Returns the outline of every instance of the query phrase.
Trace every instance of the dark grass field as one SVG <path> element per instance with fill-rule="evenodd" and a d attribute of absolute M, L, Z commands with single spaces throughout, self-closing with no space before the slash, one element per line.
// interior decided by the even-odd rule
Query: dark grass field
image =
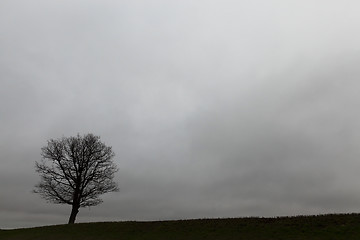
<path fill-rule="evenodd" d="M 311 240 L 330 239 L 337 240 L 341 239 L 352 240 L 360 240 L 360 214 L 332 214 L 330 215 L 267 218 L 248 218 L 214 219 L 182 220 L 176 221 L 136 222 L 115 222 L 93 223 L 85 223 L 70 225 L 62 225 L 10 230 L 0 230 L 0 240 L 72 240 L 109 240 L 113 239 L 142 240 L 175 240 L 179 239 L 186 240 L 197 240 L 201 239 L 214 240 L 225 240 L 235 239 L 258 240 L 273 239 L 279 240 L 283 239 L 290 240 Z"/>

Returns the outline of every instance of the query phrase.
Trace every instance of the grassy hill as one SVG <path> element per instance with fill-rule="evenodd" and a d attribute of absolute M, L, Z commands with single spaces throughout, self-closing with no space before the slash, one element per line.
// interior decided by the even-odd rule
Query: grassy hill
<path fill-rule="evenodd" d="M 250 240 L 266 240 L 264 239 L 308 240 L 333 239 L 360 240 L 360 214 L 333 214 L 331 215 L 309 216 L 266 218 L 244 218 L 222 219 L 206 219 L 190 220 L 168 221 L 142 222 L 114 222 L 92 223 L 85 223 L 70 225 L 61 225 L 23 229 L 7 230 L 0 230 L 0 240 L 72 240 L 107 240 L 116 239 L 120 240 L 124 239 L 129 240 L 151 240 L 155 239 L 160 240 L 176 240 L 180 239 L 187 240 L 198 240 L 203 239 L 210 240 L 214 239 L 219 240 L 243 239 Z"/>

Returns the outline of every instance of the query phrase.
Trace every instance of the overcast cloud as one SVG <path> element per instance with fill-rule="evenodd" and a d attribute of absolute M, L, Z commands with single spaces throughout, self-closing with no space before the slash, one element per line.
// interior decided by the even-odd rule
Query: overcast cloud
<path fill-rule="evenodd" d="M 269 216 L 347 212 L 357 212 L 360 208 L 360 126 L 360 80 L 360 18 L 358 1 L 317 1 L 262 0 L 240 1 L 188 0 L 74 1 L 2 0 L 0 6 L 0 228 L 13 228 L 66 223 L 71 206 L 49 204 L 31 192 L 39 178 L 34 169 L 34 162 L 40 159 L 40 149 L 49 139 L 88 133 L 99 135 L 104 142 L 112 147 L 116 155 L 115 160 L 120 170 L 116 176 L 121 192 L 103 195 L 104 204 L 88 209 L 80 209 L 78 222 L 96 221 L 151 220 L 222 217 Z"/>

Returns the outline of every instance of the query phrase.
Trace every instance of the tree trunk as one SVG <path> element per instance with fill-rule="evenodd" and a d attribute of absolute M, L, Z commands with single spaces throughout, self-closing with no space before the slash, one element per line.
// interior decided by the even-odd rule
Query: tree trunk
<path fill-rule="evenodd" d="M 79 206 L 75 205 L 72 205 L 72 209 L 71 214 L 69 218 L 68 224 L 74 224 L 75 222 L 76 217 L 79 211 Z"/>

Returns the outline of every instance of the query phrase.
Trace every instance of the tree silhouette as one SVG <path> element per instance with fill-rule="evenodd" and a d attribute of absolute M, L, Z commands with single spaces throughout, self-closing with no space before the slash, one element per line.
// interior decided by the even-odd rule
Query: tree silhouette
<path fill-rule="evenodd" d="M 111 148 L 100 141 L 100 137 L 89 134 L 82 136 L 78 135 L 75 137 L 64 137 L 56 140 L 52 139 L 48 141 L 47 146 L 43 147 L 41 155 L 43 160 L 36 162 L 35 167 L 41 178 L 40 182 L 35 187 L 34 192 L 40 194 L 42 198 L 52 203 L 59 204 L 67 204 L 72 205 L 72 208 L 68 223 L 72 224 L 74 223 L 80 207 L 93 206 L 100 204 L 102 201 L 98 196 L 104 193 L 118 191 L 117 185 L 113 180 L 114 174 L 118 170 L 112 159 L 115 155 Z"/>

